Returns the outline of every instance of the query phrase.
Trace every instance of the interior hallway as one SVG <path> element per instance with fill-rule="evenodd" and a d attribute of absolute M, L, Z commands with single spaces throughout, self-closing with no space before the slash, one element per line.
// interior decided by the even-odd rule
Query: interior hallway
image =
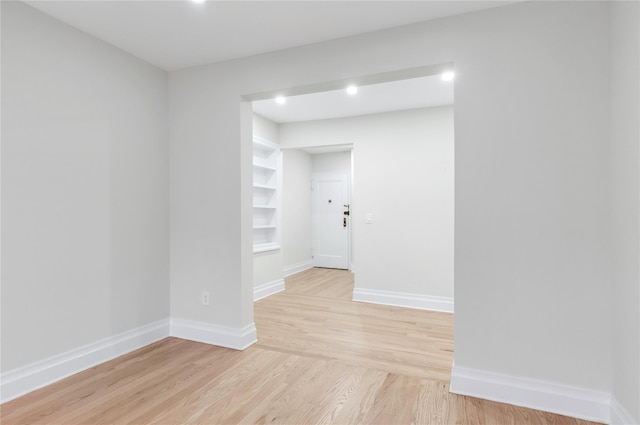
<path fill-rule="evenodd" d="M 353 275 L 347 271 L 312 269 L 286 279 L 287 290 L 255 303 L 255 316 L 259 342 L 242 352 L 174 338 L 168 338 L 2 405 L 1 421 L 4 425 L 33 423 L 50 424 L 184 424 L 188 423 L 211 424 L 265 423 L 300 424 L 527 424 L 589 424 L 584 421 L 543 412 L 451 394 L 447 390 L 453 355 L 453 315 L 352 302 Z"/>

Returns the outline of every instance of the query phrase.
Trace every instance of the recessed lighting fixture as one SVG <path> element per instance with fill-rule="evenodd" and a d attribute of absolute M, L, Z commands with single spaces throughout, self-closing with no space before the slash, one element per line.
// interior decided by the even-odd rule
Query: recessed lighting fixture
<path fill-rule="evenodd" d="M 351 85 L 352 86 L 348 86 L 346 90 L 349 95 L 353 95 L 357 93 L 358 92 L 358 88 L 357 86 Z"/>
<path fill-rule="evenodd" d="M 454 72 L 450 71 L 448 71 L 441 74 L 441 80 L 444 81 L 451 81 L 453 80 L 455 76 Z"/>
<path fill-rule="evenodd" d="M 282 104 L 286 103 L 286 98 L 283 96 L 277 96 L 275 99 L 276 103 L 278 104 Z"/>
<path fill-rule="evenodd" d="M 205 3 L 206 0 L 190 0 L 193 2 L 198 4 L 202 4 Z"/>

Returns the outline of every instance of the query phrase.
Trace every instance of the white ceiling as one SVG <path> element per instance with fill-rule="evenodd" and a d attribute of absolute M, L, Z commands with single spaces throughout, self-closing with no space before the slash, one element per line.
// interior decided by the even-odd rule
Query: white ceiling
<path fill-rule="evenodd" d="M 111 44 L 165 70 L 172 70 L 221 61 L 369 32 L 513 3 L 519 0 L 499 1 L 307 1 L 226 1 L 210 0 L 201 5 L 188 0 L 170 1 L 102 1 L 78 0 L 74 1 L 40 0 L 26 3 L 60 20 Z"/>
<path fill-rule="evenodd" d="M 277 123 L 317 120 L 369 114 L 383 112 L 453 104 L 453 81 L 445 82 L 437 75 L 427 77 L 408 79 L 359 87 L 357 95 L 348 95 L 345 90 L 336 90 L 288 97 L 285 104 L 277 104 L 274 99 L 270 99 L 253 102 L 253 111 Z"/>

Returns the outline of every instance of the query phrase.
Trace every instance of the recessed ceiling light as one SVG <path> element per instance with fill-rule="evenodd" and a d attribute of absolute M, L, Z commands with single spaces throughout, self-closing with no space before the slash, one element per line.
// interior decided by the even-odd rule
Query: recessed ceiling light
<path fill-rule="evenodd" d="M 202 4 L 205 3 L 206 0 L 190 0 L 193 2 L 198 4 Z"/>
<path fill-rule="evenodd" d="M 286 98 L 283 96 L 277 96 L 275 99 L 276 103 L 278 104 L 282 104 L 286 103 Z"/>
<path fill-rule="evenodd" d="M 349 86 L 348 86 L 346 90 L 348 94 L 353 95 L 357 93 L 358 91 L 358 87 L 353 85 Z"/>
<path fill-rule="evenodd" d="M 455 76 L 454 72 L 450 71 L 448 71 L 441 74 L 441 80 L 444 81 L 451 81 L 453 80 Z"/>

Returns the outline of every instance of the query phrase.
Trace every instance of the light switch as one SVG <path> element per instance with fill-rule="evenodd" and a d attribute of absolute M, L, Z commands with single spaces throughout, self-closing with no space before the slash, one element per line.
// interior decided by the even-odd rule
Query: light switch
<path fill-rule="evenodd" d="M 368 224 L 372 224 L 373 222 L 373 214 L 371 213 L 367 213 L 365 217 L 365 223 Z"/>

